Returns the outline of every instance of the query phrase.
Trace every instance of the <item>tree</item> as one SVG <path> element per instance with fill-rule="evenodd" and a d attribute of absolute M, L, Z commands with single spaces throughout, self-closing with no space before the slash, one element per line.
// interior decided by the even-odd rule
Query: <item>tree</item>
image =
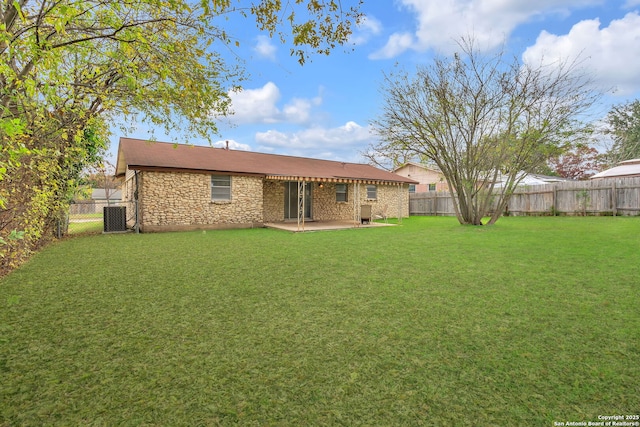
<path fill-rule="evenodd" d="M 115 168 L 110 164 L 104 164 L 93 168 L 82 177 L 82 184 L 89 188 L 111 190 L 115 191 L 119 189 L 123 181 L 121 177 L 115 177 L 114 174 Z"/>
<path fill-rule="evenodd" d="M 610 150 L 607 151 L 606 156 L 609 164 L 612 166 L 622 161 L 638 158 L 640 158 L 640 100 L 636 100 L 623 104 L 614 106 L 608 114 L 606 120 L 608 127 L 605 133 L 611 136 L 613 140 L 613 144 Z"/>
<path fill-rule="evenodd" d="M 556 157 L 551 158 L 549 162 L 550 166 L 557 175 L 561 177 L 577 180 L 582 180 L 587 179 L 599 169 L 602 162 L 602 155 L 594 148 L 584 144 L 579 144 L 578 146 Z"/>
<path fill-rule="evenodd" d="M 387 151 L 381 152 L 377 151 L 378 147 L 371 145 L 364 151 L 360 152 L 360 155 L 366 159 L 368 163 L 376 167 L 391 171 L 394 170 L 411 162 L 424 164 L 428 164 L 429 160 L 424 158 L 424 156 L 420 157 L 416 156 L 415 153 L 405 150 L 397 150 L 389 148 Z"/>
<path fill-rule="evenodd" d="M 147 0 L 124 2 L 117 0 L 60 1 L 44 0 L 4 0 L 0 14 L 0 52 L 3 60 L 0 64 L 0 104 L 3 108 L 2 119 L 19 117 L 27 127 L 30 120 L 42 113 L 40 105 L 49 113 L 75 111 L 77 116 L 67 117 L 72 121 L 95 114 L 117 114 L 126 116 L 137 113 L 155 125 L 164 124 L 167 129 L 186 124 L 188 130 L 206 138 L 216 131 L 216 118 L 228 112 L 228 89 L 238 86 L 244 77 L 239 63 L 228 65 L 218 51 L 237 45 L 233 36 L 216 24 L 230 15 L 237 14 L 254 17 L 257 27 L 292 45 L 291 52 L 303 65 L 312 52 L 327 54 L 335 46 L 346 42 L 351 32 L 351 25 L 359 19 L 357 8 L 343 9 L 340 1 L 332 0 L 323 1 L 315 0 L 288 2 L 265 0 L 246 5 L 240 0 L 203 0 L 195 5 L 185 0 L 166 2 Z"/>
<path fill-rule="evenodd" d="M 98 140 L 106 141 L 107 125 L 119 118 L 137 118 L 167 130 L 180 129 L 184 134 L 211 140 L 217 133 L 217 120 L 229 112 L 228 91 L 239 88 L 244 78 L 241 59 L 229 63 L 220 52 L 234 49 L 238 39 L 224 29 L 224 24 L 231 15 L 239 15 L 253 21 L 257 27 L 291 46 L 291 53 L 302 65 L 314 54 L 326 54 L 348 40 L 353 24 L 359 20 L 359 3 L 347 8 L 338 0 L 298 0 L 294 2 L 223 0 L 122 1 L 118 0 L 0 0 L 0 270 L 21 256 L 12 256 L 3 238 L 15 230 L 23 230 L 23 248 L 36 247 L 64 206 L 71 186 L 75 185 L 82 170 L 101 160 L 94 151 Z"/>
<path fill-rule="evenodd" d="M 492 215 L 488 223 L 493 224 L 503 212 L 511 195 L 526 172 L 530 172 L 583 136 L 588 127 L 579 120 L 599 96 L 590 89 L 589 79 L 579 71 L 576 63 L 558 63 L 548 66 L 533 67 L 514 59 L 507 61 L 503 52 L 489 56 L 483 55 L 476 50 L 472 39 L 464 38 L 459 42 L 459 52 L 452 57 L 435 59 L 429 67 L 418 67 L 413 76 L 404 71 L 386 75 L 382 90 L 384 97 L 382 112 L 372 123 L 381 140 L 372 147 L 373 152 L 388 153 L 409 152 L 434 162 L 442 171 L 454 194 L 454 208 L 460 224 L 481 225 L 483 216 Z M 499 189 L 494 186 L 500 179 L 504 183 Z"/>
<path fill-rule="evenodd" d="M 109 144 L 104 135 L 104 123 L 98 117 L 88 122 L 86 128 L 74 136 L 73 145 L 65 136 L 53 135 L 42 143 L 40 147 L 28 149 L 18 160 L 13 161 L 6 176 L 0 182 L 0 196 L 6 201 L 0 211 L 0 238 L 18 233 L 20 239 L 4 239 L 4 245 L 0 240 L 0 275 L 7 272 L 28 258 L 32 251 L 46 243 L 52 236 L 57 224 L 68 209 L 68 205 L 75 193 L 82 172 L 86 165 L 98 163 Z"/>

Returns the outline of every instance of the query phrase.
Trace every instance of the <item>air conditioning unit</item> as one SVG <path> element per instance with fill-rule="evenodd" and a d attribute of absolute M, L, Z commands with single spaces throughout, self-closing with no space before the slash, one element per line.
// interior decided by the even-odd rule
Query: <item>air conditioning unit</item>
<path fill-rule="evenodd" d="M 103 230 L 105 233 L 110 232 L 122 232 L 126 231 L 126 207 L 122 206 L 104 206 L 103 209 L 103 218 L 104 226 Z"/>

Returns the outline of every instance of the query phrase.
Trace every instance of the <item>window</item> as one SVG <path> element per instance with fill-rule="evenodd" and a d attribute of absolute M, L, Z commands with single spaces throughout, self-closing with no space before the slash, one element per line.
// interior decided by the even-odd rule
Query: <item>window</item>
<path fill-rule="evenodd" d="M 416 188 L 415 184 L 409 184 L 409 193 L 414 193 L 416 192 Z"/>
<path fill-rule="evenodd" d="M 227 175 L 211 175 L 211 199 L 215 201 L 231 201 L 231 176 Z"/>
<path fill-rule="evenodd" d="M 348 201 L 347 192 L 347 184 L 336 184 L 336 201 L 339 202 L 346 202 Z"/>
<path fill-rule="evenodd" d="M 433 184 L 429 184 L 429 191 L 436 191 L 436 185 L 435 183 Z"/>
<path fill-rule="evenodd" d="M 373 200 L 377 199 L 377 186 L 375 185 L 368 185 L 366 186 L 367 194 L 367 199 L 373 199 Z"/>

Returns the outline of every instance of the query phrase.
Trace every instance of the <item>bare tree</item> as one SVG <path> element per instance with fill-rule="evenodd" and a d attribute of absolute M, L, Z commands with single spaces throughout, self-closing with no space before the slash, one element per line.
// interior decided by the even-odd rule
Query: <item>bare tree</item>
<path fill-rule="evenodd" d="M 369 151 L 394 155 L 407 152 L 434 162 L 443 173 L 454 193 L 454 208 L 460 224 L 482 225 L 483 217 L 490 215 L 489 225 L 501 216 L 513 191 L 524 176 L 580 139 L 588 129 L 584 116 L 600 95 L 593 91 L 590 79 L 580 71 L 576 62 L 564 62 L 534 67 L 522 63 L 516 58 L 507 61 L 504 51 L 488 56 L 475 50 L 473 38 L 462 38 L 458 45 L 460 52 L 448 58 L 437 58 L 430 66 L 420 67 L 411 75 L 405 71 L 386 75 L 382 90 L 384 97 L 382 113 L 372 124 L 380 139 Z"/>

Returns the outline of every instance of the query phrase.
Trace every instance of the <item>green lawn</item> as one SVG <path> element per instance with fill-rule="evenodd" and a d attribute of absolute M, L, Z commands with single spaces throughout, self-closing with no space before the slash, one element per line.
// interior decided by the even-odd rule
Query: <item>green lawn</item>
<path fill-rule="evenodd" d="M 412 218 L 395 227 L 295 234 L 265 229 L 181 233 L 98 235 L 75 238 L 56 243 L 34 257 L 27 265 L 0 281 L 0 426 L 82 425 L 253 426 L 361 425 L 380 426 L 421 425 L 553 426 L 555 422 L 598 421 L 598 416 L 640 413 L 640 218 L 599 217 L 503 218 L 493 227 L 462 227 L 452 218 Z"/>
<path fill-rule="evenodd" d="M 89 234 L 98 233 L 103 231 L 103 215 L 102 211 L 97 213 L 75 214 L 70 215 L 67 232 L 71 235 L 78 234 Z"/>
<path fill-rule="evenodd" d="M 103 231 L 104 225 L 102 218 L 98 220 L 88 220 L 81 222 L 70 222 L 68 226 L 68 234 L 72 235 L 77 234 L 88 234 L 99 233 Z"/>

